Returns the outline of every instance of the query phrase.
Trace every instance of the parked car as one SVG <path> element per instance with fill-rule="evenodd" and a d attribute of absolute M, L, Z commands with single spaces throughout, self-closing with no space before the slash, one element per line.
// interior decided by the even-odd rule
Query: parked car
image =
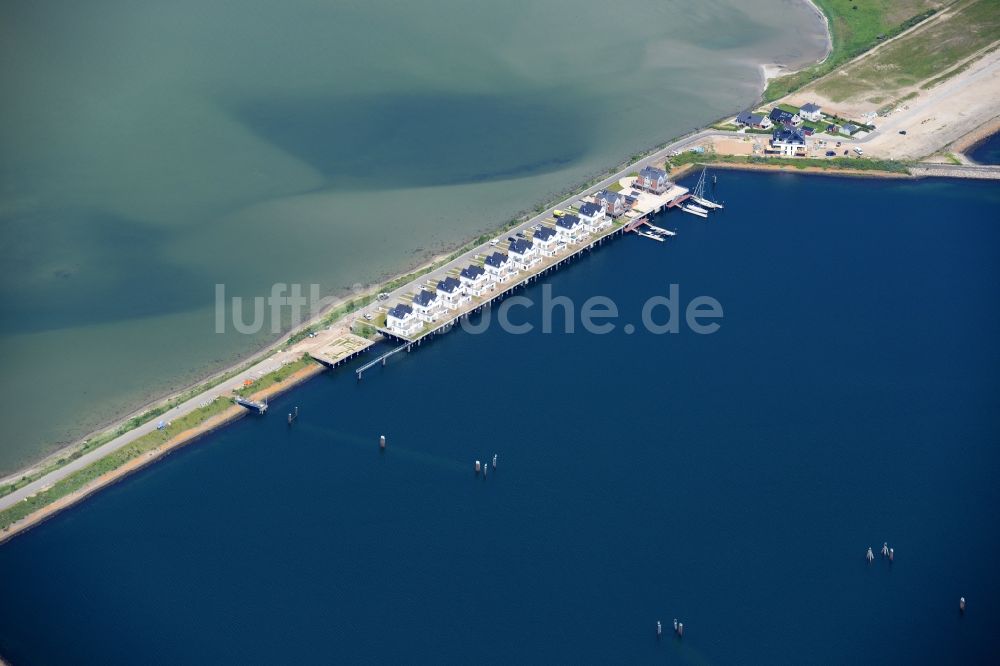
<path fill-rule="evenodd" d="M 828 157 L 832 157 L 836 156 L 836 152 L 831 150 L 829 150 L 824 154 Z"/>
<path fill-rule="evenodd" d="M 900 130 L 899 133 L 901 135 L 907 135 L 907 131 L 905 130 Z"/>
<path fill-rule="evenodd" d="M 837 147 L 841 147 L 842 143 L 843 142 L 838 141 L 836 144 Z"/>

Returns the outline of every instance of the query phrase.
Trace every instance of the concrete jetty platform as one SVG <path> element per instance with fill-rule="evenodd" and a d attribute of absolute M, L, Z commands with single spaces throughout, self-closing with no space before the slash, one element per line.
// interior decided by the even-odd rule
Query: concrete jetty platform
<path fill-rule="evenodd" d="M 375 341 L 369 340 L 353 334 L 345 334 L 324 346 L 309 352 L 311 357 L 328 368 L 335 368 L 361 355 L 374 345 Z"/>

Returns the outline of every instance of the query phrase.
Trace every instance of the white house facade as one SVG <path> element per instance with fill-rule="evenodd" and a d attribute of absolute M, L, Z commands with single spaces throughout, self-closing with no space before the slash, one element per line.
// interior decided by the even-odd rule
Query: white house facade
<path fill-rule="evenodd" d="M 557 246 L 557 236 L 556 232 L 553 228 L 545 226 L 541 226 L 532 234 L 532 241 L 538 249 L 539 253 L 544 257 L 551 257 L 555 255 Z"/>
<path fill-rule="evenodd" d="M 783 156 L 805 156 L 807 149 L 805 136 L 800 130 L 792 128 L 784 128 L 775 131 L 772 136 L 771 145 L 772 152 L 776 152 Z"/>
<path fill-rule="evenodd" d="M 528 270 L 540 261 L 538 249 L 531 240 L 523 238 L 516 238 L 510 242 L 508 250 L 511 259 L 519 270 Z"/>
<path fill-rule="evenodd" d="M 508 255 L 500 252 L 496 252 L 488 256 L 484 263 L 484 268 L 489 279 L 495 283 L 503 283 L 509 280 L 515 271 L 513 263 Z"/>
<path fill-rule="evenodd" d="M 444 279 L 439 281 L 437 285 L 437 292 L 444 306 L 450 310 L 456 310 L 468 303 L 472 299 L 466 292 L 459 279 L 449 276 Z"/>
<path fill-rule="evenodd" d="M 816 104 L 811 102 L 802 106 L 799 110 L 799 115 L 804 119 L 813 122 L 820 122 L 822 119 L 822 108 Z"/>
<path fill-rule="evenodd" d="M 482 296 L 492 285 L 483 267 L 473 264 L 461 270 L 459 279 L 467 294 L 474 296 Z"/>
<path fill-rule="evenodd" d="M 576 215 L 567 214 L 560 217 L 556 220 L 556 228 L 557 237 L 561 242 L 568 243 L 577 243 L 586 235 L 586 231 L 580 217 Z"/>
<path fill-rule="evenodd" d="M 423 323 L 416 315 L 411 306 L 403 304 L 398 304 L 388 311 L 386 321 L 386 328 L 391 332 L 404 337 L 411 337 L 419 332 L 423 327 Z"/>
<path fill-rule="evenodd" d="M 431 292 L 425 289 L 420 291 L 413 299 L 412 304 L 414 312 L 418 319 L 426 323 L 432 323 L 438 320 L 442 311 L 442 301 L 438 296 L 436 292 Z"/>
<path fill-rule="evenodd" d="M 585 203 L 580 206 L 578 213 L 579 219 L 583 226 L 585 232 L 595 232 L 607 219 L 606 207 L 598 203 Z"/>

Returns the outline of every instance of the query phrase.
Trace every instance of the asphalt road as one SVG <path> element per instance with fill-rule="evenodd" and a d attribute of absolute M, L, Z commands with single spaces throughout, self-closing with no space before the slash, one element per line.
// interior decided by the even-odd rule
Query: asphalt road
<path fill-rule="evenodd" d="M 320 331 L 315 338 L 307 338 L 290 349 L 282 351 L 261 361 L 229 380 L 205 393 L 188 400 L 161 417 L 128 432 L 16 491 L 0 499 L 0 510 L 6 509 L 156 429 L 156 423 L 160 420 L 168 421 L 182 417 L 217 396 L 232 396 L 232 389 L 240 387 L 246 379 L 254 379 L 279 367 L 283 362 L 297 359 L 302 353 L 329 343 L 341 334 L 342 330 Z M 682 151 L 710 137 L 745 136 L 737 132 L 707 129 L 683 137 L 645 158 L 624 168 L 589 188 L 561 201 L 504 234 L 512 234 L 529 230 L 551 216 L 556 209 L 564 209 L 584 197 L 595 193 L 642 167 L 662 161 L 673 151 Z M 446 265 L 390 293 L 388 300 L 374 303 L 360 312 L 370 312 L 379 307 L 387 307 L 412 294 L 420 285 L 441 279 L 454 269 L 465 267 L 479 255 L 493 251 L 493 247 L 487 243 L 465 253 Z M 972 165 L 923 164 L 919 167 L 925 175 L 947 175 L 983 178 L 1000 178 L 1000 166 Z"/>

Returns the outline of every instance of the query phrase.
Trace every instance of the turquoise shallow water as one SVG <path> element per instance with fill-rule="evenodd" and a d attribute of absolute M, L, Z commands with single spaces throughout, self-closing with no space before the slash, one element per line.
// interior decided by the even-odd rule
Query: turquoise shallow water
<path fill-rule="evenodd" d="M 0 547 L 0 653 L 17 663 L 483 662 L 889 664 L 992 663 L 999 649 L 1000 587 L 994 564 L 1000 545 L 993 514 L 1000 497 L 1000 368 L 998 295 L 1000 291 L 1000 190 L 992 183 L 933 180 L 903 181 L 721 172 L 718 194 L 729 208 L 706 222 L 676 213 L 660 220 L 680 234 L 666 245 L 633 236 L 617 240 L 523 292 L 538 300 L 545 285 L 578 303 L 595 294 L 613 298 L 624 322 L 636 323 L 644 301 L 679 283 L 682 302 L 706 294 L 721 301 L 726 316 L 715 335 L 583 334 L 450 333 L 356 382 L 349 368 L 321 376 L 275 401 L 267 418 L 244 418 Z M 499 453 L 499 468 L 485 481 L 473 475 L 472 461 Z M 654 637 L 654 622 L 684 621 L 685 639 Z M 896 561 L 865 563 L 865 548 L 892 544 Z M 514 320 L 540 323 L 539 307 L 514 310 Z M 299 405 L 301 419 L 289 430 L 281 415 Z M 376 449 L 381 432 L 390 438 L 386 455 Z M 957 614 L 961 595 L 969 599 L 968 614 Z"/>
<path fill-rule="evenodd" d="M 127 2 L 104 0 L 89 3 L 13 0 L 0 6 L 0 74 L 7 102 L 0 114 L 0 383 L 0 475 L 134 406 L 230 363 L 266 342 L 266 337 L 214 334 L 214 284 L 226 283 L 229 295 L 265 295 L 274 282 L 320 284 L 324 293 L 339 293 L 356 283 L 367 284 L 475 236 L 631 155 L 752 102 L 760 87 L 759 62 L 807 62 L 823 54 L 822 22 L 801 2 L 762 0 L 752 8 L 733 0 L 697 3 L 631 0 L 615 5 L 562 0 L 503 3 L 353 1 Z M 781 26 L 766 18 L 781 10 Z"/>

